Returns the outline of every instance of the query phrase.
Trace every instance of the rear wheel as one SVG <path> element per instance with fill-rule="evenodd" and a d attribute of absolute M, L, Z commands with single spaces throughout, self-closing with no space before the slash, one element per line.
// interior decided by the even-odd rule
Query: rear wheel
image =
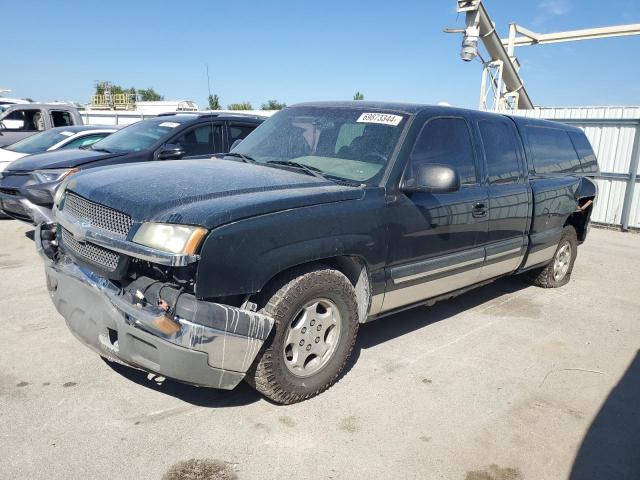
<path fill-rule="evenodd" d="M 566 226 L 563 230 L 559 243 L 552 260 L 547 266 L 527 272 L 527 277 L 532 284 L 544 288 L 556 288 L 564 285 L 569 282 L 577 254 L 577 235 L 573 226 Z"/>
<path fill-rule="evenodd" d="M 288 404 L 301 401 L 321 393 L 336 382 L 349 357 L 354 345 L 359 324 L 357 302 L 353 286 L 342 272 L 323 266 L 313 268 L 297 269 L 279 282 L 280 287 L 270 297 L 262 311 L 273 317 L 275 322 L 270 342 L 259 355 L 247 374 L 246 380 L 263 395 L 279 403 Z"/>

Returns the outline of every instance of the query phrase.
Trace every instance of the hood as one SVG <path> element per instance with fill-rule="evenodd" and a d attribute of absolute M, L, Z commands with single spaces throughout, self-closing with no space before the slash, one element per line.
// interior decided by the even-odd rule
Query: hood
<path fill-rule="evenodd" d="M 361 187 L 345 186 L 297 172 L 254 164 L 249 164 L 228 160 L 207 160 L 158 161 L 92 169 L 74 176 L 68 185 L 68 189 L 87 199 L 129 214 L 137 222 L 150 221 L 199 225 L 210 228 L 239 219 L 293 208 L 361 198 L 364 192 Z"/>
<path fill-rule="evenodd" d="M 31 171 L 39 169 L 71 168 L 76 167 L 89 162 L 93 162 L 123 155 L 124 154 L 113 154 L 95 151 L 88 149 L 60 149 L 26 156 L 12 163 L 7 170 L 16 171 Z"/>
<path fill-rule="evenodd" d="M 4 149 L 5 148 L 0 148 L 0 162 L 1 164 L 5 164 L 7 162 L 11 162 L 27 155 L 27 154 L 22 153 Z"/>

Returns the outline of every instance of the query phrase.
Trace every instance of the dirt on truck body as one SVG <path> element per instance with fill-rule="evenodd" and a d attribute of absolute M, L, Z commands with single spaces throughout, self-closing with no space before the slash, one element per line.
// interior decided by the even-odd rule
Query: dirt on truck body
<path fill-rule="evenodd" d="M 371 102 L 304 103 L 285 109 L 262 124 L 228 154 L 216 160 L 188 160 L 114 166 L 75 175 L 61 185 L 54 202 L 55 224 L 41 225 L 35 239 L 46 263 L 47 283 L 54 303 L 77 338 L 101 355 L 144 370 L 192 384 L 230 389 L 244 379 L 265 395 L 280 404 L 300 401 L 322 392 L 336 382 L 352 350 L 360 324 L 411 307 L 454 296 L 503 276 L 524 273 L 536 286 L 557 288 L 569 281 L 580 244 L 586 239 L 596 188 L 591 176 L 597 172 L 597 161 L 581 130 L 557 123 L 445 107 Z"/>

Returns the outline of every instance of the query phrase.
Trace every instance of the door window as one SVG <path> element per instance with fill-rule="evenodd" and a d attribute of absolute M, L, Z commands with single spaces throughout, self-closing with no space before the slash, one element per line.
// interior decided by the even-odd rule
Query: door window
<path fill-rule="evenodd" d="M 7 130 L 18 131 L 40 131 L 44 130 L 44 119 L 42 118 L 42 114 L 40 110 L 24 109 L 26 110 L 14 110 L 2 119 L 3 128 Z"/>
<path fill-rule="evenodd" d="M 52 125 L 55 127 L 60 127 L 69 126 L 73 125 L 73 120 L 70 112 L 66 111 L 59 111 L 55 110 L 50 113 Z"/>
<path fill-rule="evenodd" d="M 486 158 L 489 180 L 490 183 L 516 183 L 522 177 L 522 173 L 518 158 L 519 158 L 517 141 L 513 129 L 507 123 L 496 121 L 483 121 L 478 122 Z"/>
<path fill-rule="evenodd" d="M 189 130 L 172 142 L 181 146 L 185 151 L 185 156 L 203 155 L 220 152 L 222 151 L 222 128 L 220 124 L 205 124 Z"/>
<path fill-rule="evenodd" d="M 456 169 L 460 177 L 461 184 L 477 184 L 477 177 L 472 143 L 469 129 L 465 120 L 461 118 L 437 118 L 430 121 L 423 127 L 410 155 L 409 166 L 412 173 L 417 165 L 427 163 L 448 165 Z"/>

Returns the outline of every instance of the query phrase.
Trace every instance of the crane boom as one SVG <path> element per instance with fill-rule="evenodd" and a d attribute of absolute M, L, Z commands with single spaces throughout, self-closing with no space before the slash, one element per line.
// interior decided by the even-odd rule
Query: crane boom
<path fill-rule="evenodd" d="M 506 92 L 504 93 L 517 96 L 517 108 L 522 109 L 534 109 L 533 103 L 518 72 L 517 64 L 509 55 L 505 46 L 499 36 L 494 25 L 481 1 L 473 2 L 462 0 L 458 2 L 458 10 L 466 12 L 466 27 L 467 32 L 477 32 L 478 36 L 482 41 L 493 62 L 499 62 L 501 73 L 501 80 L 504 84 Z"/>
<path fill-rule="evenodd" d="M 519 63 L 515 55 L 515 47 L 625 36 L 640 35 L 640 24 L 621 25 L 542 34 L 534 32 L 514 23 L 510 24 L 508 39 L 500 39 L 494 24 L 486 10 L 482 0 L 457 0 L 457 13 L 465 13 L 466 29 L 444 29 L 449 33 L 459 32 L 464 34 L 461 55 L 463 60 L 470 61 L 478 56 L 478 41 L 481 40 L 490 57 L 489 61 L 483 61 L 484 66 L 482 78 L 480 109 L 487 110 L 491 108 L 495 110 L 512 109 L 534 109 L 533 103 L 518 72 Z"/>
<path fill-rule="evenodd" d="M 522 46 L 539 45 L 564 42 L 616 37 L 636 35 L 640 35 L 640 24 L 633 24 L 576 30 L 561 32 L 544 34 L 533 32 L 519 25 L 514 24 L 517 33 L 524 35 L 513 39 L 513 46 Z M 510 39 L 502 39 L 503 46 L 510 46 Z"/>

